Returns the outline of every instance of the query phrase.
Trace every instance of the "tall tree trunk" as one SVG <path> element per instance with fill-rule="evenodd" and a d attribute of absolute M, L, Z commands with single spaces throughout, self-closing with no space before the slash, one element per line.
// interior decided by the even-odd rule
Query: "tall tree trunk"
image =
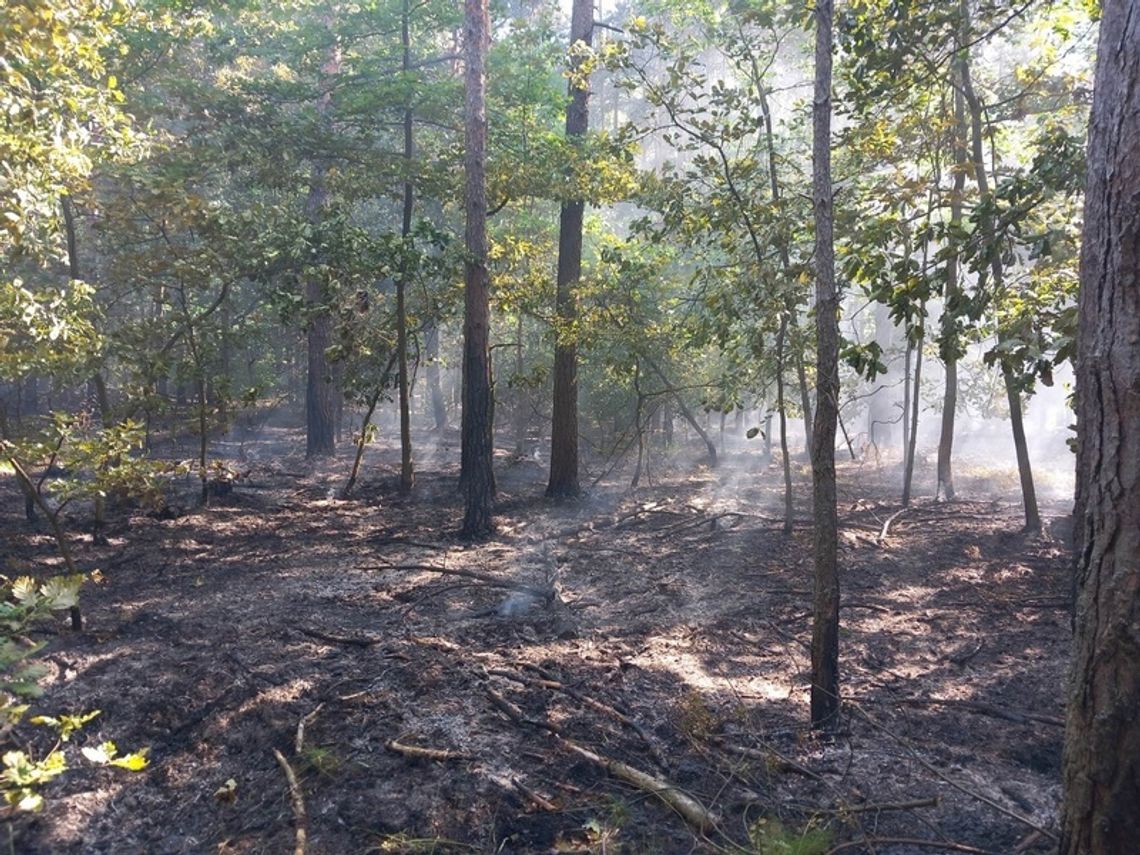
<path fill-rule="evenodd" d="M 1039 531 L 1041 526 L 1021 409 L 1021 397 L 1011 370 L 1003 363 L 1002 374 L 1010 409 L 1010 417 L 1023 499 L 1026 531 Z M 989 202 L 991 195 L 985 162 L 983 142 L 983 109 L 973 89 L 968 58 L 964 53 L 959 60 L 963 94 L 970 112 L 972 156 L 975 176 L 983 206 Z M 998 247 L 991 214 L 983 213 L 978 224 L 986 240 L 994 293 L 1000 296 L 1004 286 L 1004 267 Z"/>
<path fill-rule="evenodd" d="M 462 422 L 461 479 L 465 497 L 465 515 L 461 532 L 464 537 L 482 537 L 492 532 L 492 504 L 495 490 L 493 470 L 493 408 L 489 338 L 490 328 L 488 253 L 487 243 L 486 150 L 485 64 L 489 38 L 488 0 L 465 0 L 464 42 L 466 57 L 465 80 L 466 102 L 465 106 L 466 244 L 465 276 L 464 373 Z"/>
<path fill-rule="evenodd" d="M 414 468 L 411 438 L 408 363 L 408 344 L 406 298 L 408 273 L 405 265 L 396 284 L 397 310 L 397 348 L 401 461 L 399 493 L 410 494 L 414 484 Z M 404 167 L 406 171 L 403 190 L 402 235 L 406 253 L 410 252 L 410 240 L 414 203 L 413 163 L 414 159 L 414 114 L 410 99 L 404 110 Z M 403 50 L 402 67 L 406 76 L 411 69 L 410 20 L 410 0 L 404 0 L 401 27 L 402 46 Z"/>
<path fill-rule="evenodd" d="M 952 253 L 947 262 L 941 328 L 940 349 L 945 369 L 945 382 L 938 453 L 936 499 L 949 501 L 955 498 L 952 470 L 952 457 L 958 389 L 957 368 L 958 359 L 963 355 L 960 339 L 958 307 L 961 297 L 961 289 L 958 281 L 959 269 L 957 253 Z M 950 230 L 955 233 L 960 227 L 963 207 L 962 202 L 966 177 L 967 150 L 964 100 L 961 92 L 956 90 L 954 97 L 954 113 L 955 117 L 953 182 L 950 203 Z"/>
<path fill-rule="evenodd" d="M 910 444 L 910 424 L 911 396 L 911 373 L 914 350 L 914 346 L 908 336 L 905 349 L 904 366 L 903 391 L 904 395 L 901 421 L 903 433 L 903 438 L 901 450 L 903 463 L 905 468 L 907 455 Z"/>
<path fill-rule="evenodd" d="M 329 456 L 335 452 L 335 415 L 332 372 L 325 353 L 331 344 L 331 319 L 326 308 L 323 281 L 319 275 L 308 275 L 305 280 L 304 300 L 308 314 L 307 339 L 306 416 L 306 457 Z M 328 201 L 327 164 L 317 159 L 310 168 L 310 180 L 304 215 L 312 225 L 319 225 Z M 327 59 L 321 70 L 323 91 L 318 100 L 317 107 L 320 123 L 328 126 L 333 78 L 339 73 L 341 61 L 340 45 L 334 40 Z M 332 38 L 332 20 L 329 14 L 325 22 Z"/>
<path fill-rule="evenodd" d="M 785 513 L 782 531 L 786 534 L 792 532 L 794 511 L 790 458 L 788 452 L 787 434 L 785 373 L 789 338 L 788 331 L 790 320 L 795 311 L 795 299 L 791 295 L 784 298 L 784 309 L 781 313 L 776 345 L 776 361 L 777 402 L 780 424 Z M 771 199 L 777 207 L 781 199 L 781 192 L 778 176 L 772 117 L 764 86 L 760 76 L 759 66 L 753 61 L 754 76 L 763 118 Z M 778 246 L 782 269 L 788 282 L 792 282 L 790 258 L 786 238 L 781 234 L 778 240 Z M 802 382 L 806 384 L 801 359 L 800 364 Z M 770 452 L 771 440 L 769 435 L 766 440 Z M 804 402 L 808 401 L 805 393 Z"/>
<path fill-rule="evenodd" d="M 441 434 L 446 430 L 448 421 L 446 402 L 441 383 L 439 336 L 439 321 L 431 318 L 425 325 L 424 336 L 425 370 L 434 423 L 434 430 Z"/>
<path fill-rule="evenodd" d="M 839 630 L 838 530 L 835 461 L 835 443 L 838 406 L 838 302 L 834 266 L 832 186 L 830 164 L 831 89 L 832 70 L 832 0 L 816 0 L 815 86 L 813 104 L 813 191 L 815 230 L 817 361 L 817 397 L 812 448 L 815 574 L 812 652 L 811 727 L 833 729 L 839 725 L 840 711 L 838 648 Z"/>
<path fill-rule="evenodd" d="M 805 434 L 805 451 L 810 455 L 813 448 L 813 420 L 810 389 L 808 383 L 802 348 L 797 341 L 796 329 L 794 324 L 790 330 L 789 340 L 792 344 L 793 350 L 793 359 L 795 363 L 800 394 Z"/>
<path fill-rule="evenodd" d="M 559 252 L 556 288 L 554 381 L 550 475 L 545 495 L 552 498 L 571 498 L 580 494 L 578 469 L 579 463 L 576 334 L 574 327 L 577 315 L 575 288 L 580 277 L 583 233 L 584 202 L 580 200 L 563 201 L 560 215 Z M 573 0 L 570 42 L 572 48 L 571 75 L 566 120 L 566 136 L 571 142 L 583 139 L 589 130 L 589 81 L 581 78 L 583 56 L 572 50 L 579 42 L 588 48 L 592 42 L 593 0 Z"/>
<path fill-rule="evenodd" d="M 780 430 L 780 443 L 784 484 L 784 518 L 782 530 L 785 534 L 790 534 L 793 529 L 794 508 L 790 458 L 788 446 L 785 392 L 785 358 L 788 321 L 788 313 L 784 312 L 781 317 L 776 343 L 777 355 L 776 375 L 777 395 L 777 406 Z"/>
<path fill-rule="evenodd" d="M 922 349 L 923 335 L 920 327 L 918 343 L 914 346 L 915 352 L 915 361 L 913 389 L 910 395 L 911 407 L 909 412 L 904 412 L 904 420 L 909 418 L 909 444 L 905 450 L 904 467 L 904 479 L 902 497 L 902 506 L 909 506 L 912 493 L 912 485 L 917 442 L 918 417 L 921 404 L 920 397 L 922 360 L 923 356 Z"/>
<path fill-rule="evenodd" d="M 1105 855 L 1135 851 L 1140 837 L 1140 632 L 1140 420 L 1140 281 L 1140 53 L 1140 8 L 1130 0 L 1106 0 L 1103 9 L 1087 155 L 1088 167 L 1081 266 L 1077 377 L 1077 585 L 1075 654 L 1069 683 L 1063 773 L 1062 855 Z"/>
<path fill-rule="evenodd" d="M 526 447 L 528 420 L 526 409 L 527 401 L 526 385 L 521 381 L 524 370 L 523 338 L 524 332 L 524 320 L 523 313 L 518 311 L 516 321 L 515 376 L 516 376 L 514 426 L 515 440 L 515 455 L 521 459 L 526 453 Z"/>

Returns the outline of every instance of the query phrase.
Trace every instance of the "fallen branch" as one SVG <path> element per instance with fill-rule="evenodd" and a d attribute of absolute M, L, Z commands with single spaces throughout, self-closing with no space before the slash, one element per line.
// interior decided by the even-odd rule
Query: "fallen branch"
<path fill-rule="evenodd" d="M 294 816 L 295 828 L 295 840 L 294 855 L 305 855 L 307 836 L 307 814 L 301 790 L 294 771 L 285 757 L 278 749 L 274 748 L 273 753 L 284 773 L 288 784 L 291 804 Z"/>
<path fill-rule="evenodd" d="M 939 803 L 938 796 L 928 798 L 896 803 L 874 803 L 854 805 L 845 805 L 837 810 L 841 813 L 862 813 L 892 811 L 902 811 L 926 807 L 937 807 Z"/>
<path fill-rule="evenodd" d="M 1021 724 L 1037 722 L 1064 728 L 1065 723 L 1061 718 L 1021 710 L 1007 709 L 984 703 L 964 700 L 929 698 L 900 698 L 882 702 L 911 706 L 938 706 L 955 707 Z"/>
<path fill-rule="evenodd" d="M 362 570 L 401 571 L 414 571 L 433 572 L 438 574 L 470 579 L 482 582 L 491 587 L 524 592 L 546 602 L 553 600 L 555 595 L 553 586 L 539 588 L 518 583 L 478 571 L 448 568 L 435 565 L 419 564 L 397 564 L 393 565 L 371 565 L 358 568 Z"/>
<path fill-rule="evenodd" d="M 550 812 L 554 812 L 558 811 L 558 807 L 524 784 L 518 778 L 511 778 L 511 784 L 536 807 L 541 810 Z"/>
<path fill-rule="evenodd" d="M 770 747 L 760 749 L 737 745 L 719 740 L 714 742 L 725 751 L 763 761 L 767 766 L 777 771 L 795 773 L 816 780 L 822 780 L 821 776 L 808 768 L 792 760 Z"/>
<path fill-rule="evenodd" d="M 597 754 L 560 735 L 557 725 L 525 717 L 521 709 L 488 686 L 486 692 L 493 705 L 516 723 L 529 725 L 548 730 L 564 747 L 604 769 L 610 774 L 656 796 L 679 813 L 684 819 L 700 831 L 707 831 L 716 825 L 719 820 L 717 816 L 706 809 L 697 801 L 666 781 L 656 778 L 619 761 Z"/>
<path fill-rule="evenodd" d="M 362 647 L 369 647 L 381 643 L 382 638 L 367 636 L 348 636 L 330 633 L 310 627 L 298 626 L 298 631 L 305 635 L 328 643 Z"/>
<path fill-rule="evenodd" d="M 916 762 L 936 777 L 960 792 L 985 804 L 1002 814 L 1023 824 L 1029 828 L 1039 832 L 1056 843 L 1059 839 L 1056 834 L 1048 830 L 1031 820 L 1007 808 L 983 794 L 970 789 L 957 782 L 925 760 L 918 753 L 907 741 L 873 719 L 855 703 L 850 703 L 849 708 L 874 728 L 879 730 L 904 747 Z M 983 850 L 972 850 L 979 852 Z"/>
<path fill-rule="evenodd" d="M 825 855 L 831 855 L 852 848 L 864 848 L 876 845 L 907 845 L 967 853 L 974 855 L 998 855 L 991 850 L 987 850 L 963 844 L 946 841 L 939 841 L 916 838 L 904 838 L 866 837 L 855 841 L 850 841 L 831 848 Z"/>
<path fill-rule="evenodd" d="M 564 738 L 559 738 L 559 742 L 570 751 L 603 768 L 611 775 L 656 796 L 680 815 L 691 825 L 699 831 L 704 832 L 712 829 L 719 822 L 719 818 L 694 799 L 667 781 L 647 774 L 622 762 L 600 755 Z"/>
<path fill-rule="evenodd" d="M 526 716 L 519 707 L 508 700 L 489 686 L 485 686 L 485 691 L 492 704 L 516 723 L 523 725 L 528 725 L 548 731 L 556 736 L 560 735 L 560 728 L 555 724 Z"/>
<path fill-rule="evenodd" d="M 469 759 L 468 755 L 461 752 L 442 749 L 437 749 L 407 745 L 394 740 L 385 741 L 385 747 L 389 750 L 407 757 L 415 759 L 422 759 L 443 762 L 452 760 Z"/>
<path fill-rule="evenodd" d="M 322 702 L 311 712 L 299 720 L 296 732 L 295 741 L 295 753 L 300 755 L 302 751 L 304 743 L 305 727 L 315 721 L 316 717 L 324 706 L 324 702 Z"/>
<path fill-rule="evenodd" d="M 912 509 L 908 506 L 900 509 L 890 516 L 884 523 L 877 539 L 880 545 L 885 542 L 891 525 L 898 518 L 905 513 Z"/>
<path fill-rule="evenodd" d="M 631 716 L 612 706 L 588 696 L 569 686 L 555 675 L 532 663 L 521 662 L 520 665 L 535 672 L 542 679 L 533 681 L 543 687 L 564 692 L 584 705 L 613 718 L 632 730 L 646 746 L 655 764 L 665 772 L 668 768 L 667 763 L 656 743 L 652 741 L 644 727 Z"/>

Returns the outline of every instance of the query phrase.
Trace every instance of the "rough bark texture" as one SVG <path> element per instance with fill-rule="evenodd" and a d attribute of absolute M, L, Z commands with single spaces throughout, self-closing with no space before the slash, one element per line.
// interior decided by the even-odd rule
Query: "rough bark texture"
<path fill-rule="evenodd" d="M 838 308 L 834 264 L 832 189 L 830 169 L 830 143 L 832 52 L 832 0 L 818 0 L 816 6 L 815 87 L 813 105 L 813 189 L 815 232 L 817 359 L 817 397 L 812 449 L 815 573 L 812 654 L 811 727 L 829 729 L 838 726 L 840 713 L 838 653 L 839 617 L 839 589 L 837 559 L 838 530 L 835 461 L 835 444 L 838 403 Z"/>
<path fill-rule="evenodd" d="M 489 39 L 488 0 L 465 0 L 464 42 L 466 55 L 465 86 L 466 96 L 465 117 L 466 231 L 465 293 L 461 480 L 465 498 L 465 514 L 461 534 L 466 537 L 483 537 L 491 532 L 494 489 L 493 462 L 493 409 L 489 336 L 490 328 L 488 253 L 486 228 L 487 208 L 485 175 L 487 126 L 485 100 L 485 63 Z"/>
<path fill-rule="evenodd" d="M 397 340 L 399 407 L 401 450 L 401 470 L 399 482 L 399 492 L 404 494 L 410 493 L 414 485 L 414 466 L 411 441 L 406 298 L 408 276 L 405 269 L 396 284 L 397 310 Z M 414 156 L 414 114 L 410 101 L 404 111 L 404 167 L 406 171 L 403 190 L 402 236 L 406 244 L 411 233 L 414 204 L 413 160 Z M 406 76 L 411 68 L 410 21 L 410 0 L 404 0 L 401 24 L 402 48 L 402 67 Z"/>
<path fill-rule="evenodd" d="M 556 285 L 556 330 L 550 475 L 546 495 L 553 498 L 570 498 L 580 494 L 579 478 L 577 353 L 574 326 L 577 314 L 574 290 L 580 277 L 583 233 L 584 201 L 572 200 L 561 204 L 558 265 Z M 566 135 L 570 140 L 583 138 L 588 130 L 590 92 L 587 81 L 572 78 L 569 87 L 570 100 L 566 116 Z M 593 26 L 593 0 L 573 0 L 570 46 L 580 43 L 591 45 Z M 571 63 L 575 72 L 580 68 L 582 60 L 576 56 Z"/>
<path fill-rule="evenodd" d="M 310 314 L 307 332 L 306 429 L 306 456 L 329 456 L 335 452 L 335 405 L 332 372 L 325 354 L 331 343 L 331 318 L 322 307 L 324 302 L 323 283 L 319 276 L 310 276 L 306 278 L 304 298 L 306 307 Z M 326 182 L 327 165 L 318 160 L 311 167 L 309 188 L 304 213 L 311 224 L 318 224 L 328 201 L 328 192 Z M 331 79 L 340 71 L 340 47 L 334 42 L 322 71 L 325 80 L 324 89 L 317 106 L 321 122 L 327 122 L 331 101 Z"/>
<path fill-rule="evenodd" d="M 1066 855 L 1102 855 L 1135 851 L 1140 837 L 1140 481 L 1140 49 L 1140 4 L 1127 0 L 1106 0 L 1103 10 L 1088 147 L 1088 177 L 1081 262 L 1079 350 L 1077 373 L 1078 425 L 1077 496 L 1077 574 L 1076 649 L 1069 687 L 1063 773 L 1065 792 L 1060 852 Z"/>

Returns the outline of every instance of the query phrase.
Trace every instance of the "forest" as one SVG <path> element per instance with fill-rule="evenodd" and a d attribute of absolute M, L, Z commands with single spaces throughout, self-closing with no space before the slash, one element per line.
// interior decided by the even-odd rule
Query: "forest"
<path fill-rule="evenodd" d="M 1140 839 L 1140 1 L 1097 0 L 3 0 L 0 20 L 0 849 L 14 853 L 682 853 L 915 855 L 929 852 L 1129 855 Z"/>

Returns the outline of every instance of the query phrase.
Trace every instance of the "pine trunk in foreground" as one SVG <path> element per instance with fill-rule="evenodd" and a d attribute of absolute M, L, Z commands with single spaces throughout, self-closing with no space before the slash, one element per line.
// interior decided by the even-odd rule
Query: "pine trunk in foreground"
<path fill-rule="evenodd" d="M 1102 855 L 1135 851 L 1140 837 L 1140 526 L 1140 221 L 1140 50 L 1140 4 L 1126 0 L 1106 0 L 1103 10 L 1088 147 L 1088 170 L 1081 263 L 1079 350 L 1077 369 L 1077 595 L 1075 653 L 1069 685 L 1063 771 L 1062 855 Z"/>
<path fill-rule="evenodd" d="M 489 19 L 488 0 L 465 0 L 465 123 L 466 227 L 465 302 L 461 471 L 460 477 L 465 499 L 465 514 L 461 534 L 469 538 L 486 536 L 492 531 L 492 505 L 494 493 L 493 456 L 493 407 L 489 342 L 490 326 L 486 183 L 485 178 L 487 125 L 485 99 L 485 63 L 489 39 Z"/>
<path fill-rule="evenodd" d="M 580 494 L 579 476 L 578 399 L 576 333 L 574 326 L 577 316 L 575 289 L 580 278 L 583 235 L 584 201 L 571 199 L 561 205 L 558 264 L 556 286 L 554 383 L 550 472 L 546 495 L 552 498 L 572 498 Z M 572 75 L 569 87 L 570 100 L 566 116 L 566 136 L 571 141 L 583 139 L 589 129 L 589 80 L 577 79 L 581 73 L 582 57 L 572 53 Z M 570 44 L 572 48 L 580 42 L 588 47 L 592 42 L 593 19 L 593 0 L 573 0 Z"/>
<path fill-rule="evenodd" d="M 831 730 L 839 725 L 840 711 L 838 652 L 839 628 L 839 587 L 837 557 L 838 524 L 835 461 L 835 442 L 838 411 L 838 303 L 834 265 L 832 187 L 830 165 L 831 85 L 832 73 L 832 0 L 816 1 L 815 85 L 813 107 L 813 191 L 815 231 L 816 316 L 817 338 L 817 395 L 812 448 L 815 576 L 813 610 L 811 727 Z"/>
<path fill-rule="evenodd" d="M 320 276 L 311 274 L 306 277 L 304 288 L 304 303 L 309 316 L 307 332 L 306 429 L 306 457 L 333 455 L 335 449 L 335 407 L 332 371 L 325 354 L 331 343 L 331 320 L 324 306 L 323 283 Z M 328 201 L 327 178 L 327 165 L 317 160 L 311 167 L 309 187 L 305 207 L 306 220 L 315 225 L 319 224 Z M 318 101 L 317 108 L 320 124 L 327 125 L 331 102 L 332 79 L 340 70 L 340 47 L 334 42 L 322 71 L 324 89 Z M 326 22 L 330 30 L 332 22 L 330 17 Z"/>

